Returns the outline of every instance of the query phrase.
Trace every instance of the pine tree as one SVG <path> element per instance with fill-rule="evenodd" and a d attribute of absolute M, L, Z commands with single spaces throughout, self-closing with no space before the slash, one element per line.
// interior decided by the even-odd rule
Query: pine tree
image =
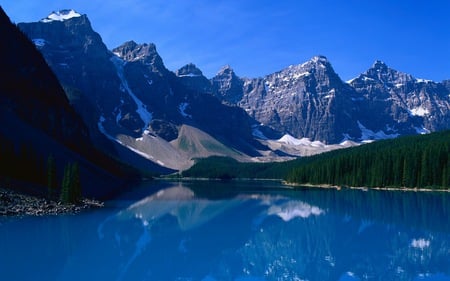
<path fill-rule="evenodd" d="M 60 201 L 65 204 L 77 204 L 81 201 L 82 197 L 82 191 L 81 187 L 79 167 L 78 163 L 72 164 L 70 163 L 66 165 L 62 182 L 62 186 L 61 190 Z"/>
<path fill-rule="evenodd" d="M 71 165 L 70 163 L 66 165 L 64 169 L 64 173 L 62 181 L 61 192 L 60 197 L 60 201 L 65 204 L 70 203 L 70 177 L 71 169 Z"/>
<path fill-rule="evenodd" d="M 51 199 L 55 199 L 57 195 L 57 187 L 56 167 L 55 160 L 52 155 L 49 155 L 49 156 L 47 160 L 47 177 L 48 197 Z"/>
<path fill-rule="evenodd" d="M 71 178 L 70 187 L 70 201 L 73 203 L 78 203 L 82 200 L 82 196 L 79 167 L 78 163 L 74 163 L 71 168 L 71 175 L 70 180 Z"/>

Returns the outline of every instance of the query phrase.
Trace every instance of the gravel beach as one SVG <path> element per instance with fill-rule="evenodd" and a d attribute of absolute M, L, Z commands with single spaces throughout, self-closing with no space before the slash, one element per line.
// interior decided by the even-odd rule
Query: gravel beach
<path fill-rule="evenodd" d="M 64 204 L 54 201 L 29 195 L 22 194 L 5 188 L 0 188 L 0 216 L 39 216 L 77 213 L 87 209 L 103 207 L 103 203 L 95 200 L 83 199 L 78 205 L 70 204 Z"/>

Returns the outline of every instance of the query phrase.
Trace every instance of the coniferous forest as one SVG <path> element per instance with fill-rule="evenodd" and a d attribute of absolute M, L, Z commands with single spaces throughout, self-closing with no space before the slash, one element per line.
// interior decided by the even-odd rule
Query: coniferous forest
<path fill-rule="evenodd" d="M 214 157 L 204 160 L 200 160 L 190 169 L 181 174 L 186 177 L 203 177 L 227 179 L 232 178 L 274 178 L 283 179 L 290 183 L 319 185 L 324 184 L 345 186 L 386 187 L 431 188 L 448 188 L 450 184 L 450 131 L 445 131 L 425 135 L 401 137 L 397 139 L 380 141 L 351 148 L 333 151 L 309 157 L 300 158 L 296 160 L 280 163 L 251 163 L 238 163 L 237 161 L 220 157 Z"/>
<path fill-rule="evenodd" d="M 342 185 L 376 187 L 429 187 L 433 188 L 450 186 L 450 131 L 445 131 L 422 136 L 412 136 L 391 140 L 382 141 L 362 146 L 311 157 L 310 163 L 300 165 L 292 170 L 286 177 L 287 182 L 301 183 Z"/>

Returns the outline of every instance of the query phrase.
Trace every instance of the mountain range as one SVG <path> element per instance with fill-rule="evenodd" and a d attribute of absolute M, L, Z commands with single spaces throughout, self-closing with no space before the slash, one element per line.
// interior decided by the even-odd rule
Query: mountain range
<path fill-rule="evenodd" d="M 154 44 L 129 41 L 111 50 L 106 47 L 100 35 L 93 30 L 88 17 L 73 10 L 63 10 L 52 14 L 38 22 L 18 24 L 19 29 L 28 36 L 42 54 L 63 87 L 69 101 L 83 120 L 90 138 L 94 145 L 136 167 L 164 172 L 187 169 L 196 159 L 213 155 L 228 156 L 241 161 L 276 161 L 354 145 L 364 142 L 407 135 L 426 133 L 450 128 L 450 80 L 437 82 L 419 79 L 391 68 L 377 60 L 366 72 L 347 82 L 342 81 L 325 56 L 317 56 L 302 64 L 290 66 L 278 72 L 257 78 L 240 78 L 230 66 L 225 66 L 210 80 L 193 64 L 188 64 L 173 72 L 166 68 Z"/>

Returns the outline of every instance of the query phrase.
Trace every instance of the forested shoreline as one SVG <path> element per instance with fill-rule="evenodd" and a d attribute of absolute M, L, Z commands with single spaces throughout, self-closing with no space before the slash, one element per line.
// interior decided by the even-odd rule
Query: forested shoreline
<path fill-rule="evenodd" d="M 291 161 L 279 163 L 240 163 L 232 159 L 221 157 L 214 157 L 200 160 L 190 169 L 182 173 L 182 177 L 200 177 L 225 179 L 242 178 L 251 178 L 282 179 L 291 184 L 298 184 L 378 187 L 447 189 L 450 184 L 450 131 L 444 131 L 425 135 L 408 136 L 390 140 L 385 140 L 346 149 L 337 150 L 309 157 L 304 157 Z"/>

